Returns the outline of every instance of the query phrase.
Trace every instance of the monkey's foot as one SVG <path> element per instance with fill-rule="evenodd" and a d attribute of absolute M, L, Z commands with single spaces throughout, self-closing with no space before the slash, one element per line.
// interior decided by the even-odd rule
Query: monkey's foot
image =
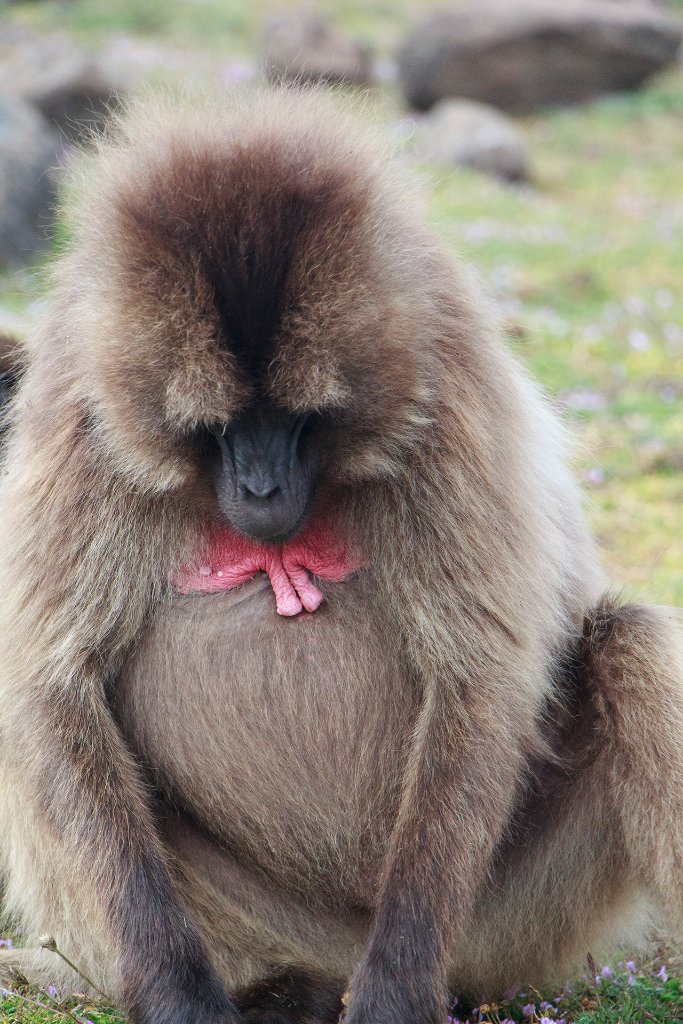
<path fill-rule="evenodd" d="M 323 600 L 323 594 L 309 577 L 310 573 L 330 582 L 341 582 L 365 564 L 332 530 L 318 522 L 309 524 L 299 535 L 282 545 L 266 545 L 242 536 L 227 527 L 210 534 L 197 565 L 183 568 L 174 577 L 174 586 L 181 593 L 214 593 L 234 588 L 246 582 L 260 571 L 267 572 L 276 598 L 276 610 L 282 616 L 294 616 L 305 610 L 311 613 L 317 610 Z"/>
<path fill-rule="evenodd" d="M 299 969 L 289 969 L 277 974 L 237 993 L 233 998 L 245 1021 L 261 1024 L 337 1024 L 343 1008 L 341 998 L 342 982 L 313 973 L 309 974 Z"/>

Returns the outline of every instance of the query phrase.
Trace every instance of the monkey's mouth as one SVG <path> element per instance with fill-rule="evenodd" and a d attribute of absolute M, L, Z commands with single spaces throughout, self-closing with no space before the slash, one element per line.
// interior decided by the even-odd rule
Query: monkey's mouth
<path fill-rule="evenodd" d="M 279 546 L 283 545 L 297 537 L 305 527 L 310 515 L 313 503 L 313 494 L 310 499 L 307 505 L 298 518 L 288 530 L 278 534 L 260 537 L 256 536 L 252 533 L 241 531 L 245 537 L 268 545 Z"/>

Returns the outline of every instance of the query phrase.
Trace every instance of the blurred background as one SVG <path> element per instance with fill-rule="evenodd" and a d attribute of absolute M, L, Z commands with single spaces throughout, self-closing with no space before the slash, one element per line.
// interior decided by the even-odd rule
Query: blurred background
<path fill-rule="evenodd" d="M 146 83 L 240 86 L 280 77 L 320 80 L 367 96 L 364 115 L 388 133 L 424 189 L 431 226 L 452 249 L 477 266 L 507 327 L 512 344 L 569 421 L 577 438 L 576 468 L 586 487 L 587 508 L 613 580 L 633 596 L 683 606 L 683 67 L 680 56 L 683 0 L 455 0 L 444 6 L 424 0 L 332 0 L 302 7 L 270 0 L 35 0 L 20 3 L 0 2 L 0 330 L 24 337 L 42 311 L 44 290 L 42 269 L 69 232 L 54 214 L 54 196 L 79 144 L 107 118 L 107 108 Z"/>

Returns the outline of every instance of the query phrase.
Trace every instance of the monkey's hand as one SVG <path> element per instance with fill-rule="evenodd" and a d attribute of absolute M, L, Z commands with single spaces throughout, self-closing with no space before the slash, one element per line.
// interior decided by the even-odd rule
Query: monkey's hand
<path fill-rule="evenodd" d="M 344 1024 L 426 1024 L 447 1024 L 448 1016 L 446 993 L 439 985 L 424 977 L 420 977 L 420 971 L 408 969 L 394 953 L 382 954 L 378 957 L 368 951 L 350 982 L 350 986 L 342 1000 L 345 1010 L 341 1019 Z"/>
<path fill-rule="evenodd" d="M 276 599 L 277 612 L 284 616 L 294 616 L 304 610 L 311 613 L 317 610 L 323 600 L 323 594 L 309 577 L 309 573 L 332 582 L 341 582 L 364 565 L 363 560 L 349 549 L 331 529 L 320 523 L 314 523 L 307 526 L 303 532 L 283 545 L 267 545 L 246 538 L 227 527 L 211 535 L 204 550 L 198 567 L 184 568 L 175 576 L 174 585 L 179 592 L 186 594 L 198 592 L 213 593 L 237 587 L 250 579 L 260 570 L 268 574 Z"/>

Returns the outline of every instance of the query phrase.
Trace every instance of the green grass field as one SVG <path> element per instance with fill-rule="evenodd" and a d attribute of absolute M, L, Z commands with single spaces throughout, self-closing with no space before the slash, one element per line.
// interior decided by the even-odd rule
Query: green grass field
<path fill-rule="evenodd" d="M 576 471 L 585 483 L 587 508 L 613 582 L 632 597 L 683 606 L 683 70 L 672 71 L 653 82 L 645 91 L 601 100 L 588 107 L 546 113 L 519 122 L 531 146 L 533 185 L 513 189 L 473 173 L 415 164 L 415 171 L 425 186 L 431 225 L 447 244 L 477 266 L 498 303 L 515 349 L 563 412 L 576 438 Z M 60 27 L 93 48 L 118 38 L 118 47 L 169 47 L 197 75 L 229 75 L 233 63 L 251 55 L 264 16 L 281 5 L 261 0 L 216 0 L 138 4 L 133 0 L 74 0 L 68 3 L 31 3 L 14 5 L 5 17 L 44 31 Z M 616 968 L 611 976 L 578 981 L 560 1003 L 541 1011 L 542 997 L 535 993 L 469 1017 L 473 1021 L 564 1019 L 568 1024 L 672 1024 L 683 1020 L 683 990 L 679 979 L 661 977 L 662 957 L 632 971 Z M 340 0 L 318 6 L 331 10 L 338 24 L 362 36 L 381 56 L 392 53 L 415 12 L 429 6 L 422 2 L 404 6 L 391 0 Z M 0 324 L 26 331 L 40 311 L 40 273 L 0 277 Z M 0 1004 L 0 1019 L 35 1024 L 57 1019 L 55 1012 L 7 995 Z M 368 115 L 392 123 L 405 115 L 392 88 L 371 98 Z M 121 1018 L 77 1002 L 65 1002 L 77 1018 L 105 1024 Z M 151 78 L 172 82 L 179 74 L 154 67 Z M 30 998 L 52 1002 L 34 991 Z"/>

